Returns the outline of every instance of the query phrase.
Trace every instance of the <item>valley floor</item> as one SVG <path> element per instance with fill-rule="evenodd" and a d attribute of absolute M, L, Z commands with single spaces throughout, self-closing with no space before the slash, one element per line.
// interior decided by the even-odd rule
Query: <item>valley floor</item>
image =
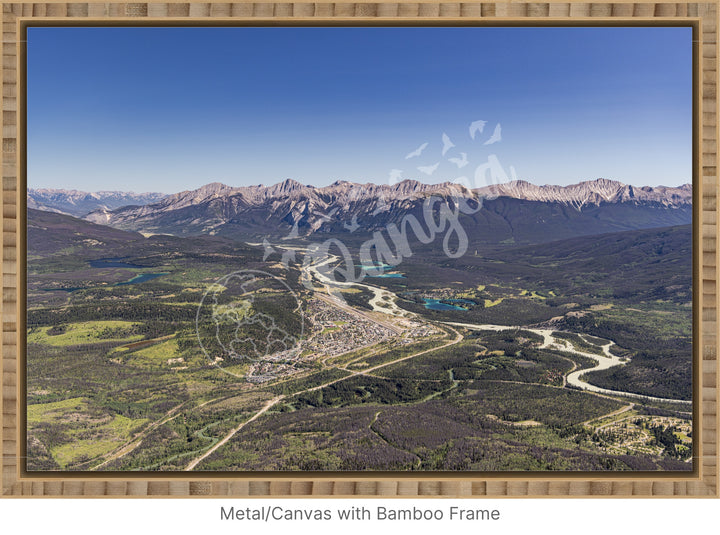
<path fill-rule="evenodd" d="M 251 362 L 222 358 L 222 350 L 240 351 L 238 330 L 225 340 L 213 324 L 204 331 L 197 325 L 198 303 L 216 278 L 235 269 L 239 259 L 249 269 L 269 269 L 261 259 L 218 252 L 203 265 L 189 250 L 133 256 L 133 264 L 80 270 L 60 288 L 45 286 L 63 267 L 39 262 L 30 275 L 28 330 L 28 470 L 449 470 L 690 470 L 692 454 L 691 406 L 690 401 L 597 386 L 591 373 L 624 368 L 634 357 L 614 348 L 617 341 L 547 324 L 513 326 L 455 321 L 458 316 L 426 315 L 408 299 L 407 288 L 363 282 L 337 282 L 327 274 L 336 257 L 302 267 L 271 271 L 287 280 L 303 312 L 304 330 L 300 336 L 288 294 L 270 286 L 257 286 L 229 302 L 220 292 L 213 307 L 239 325 L 259 311 L 298 344 L 281 351 L 271 351 Z M 438 297 L 437 302 L 483 302 L 486 308 L 502 305 L 503 296 L 482 297 L 485 288 L 464 286 Z M 198 349 L 196 339 L 210 332 L 217 340 Z M 517 294 L 527 301 L 545 298 L 534 291 Z"/>

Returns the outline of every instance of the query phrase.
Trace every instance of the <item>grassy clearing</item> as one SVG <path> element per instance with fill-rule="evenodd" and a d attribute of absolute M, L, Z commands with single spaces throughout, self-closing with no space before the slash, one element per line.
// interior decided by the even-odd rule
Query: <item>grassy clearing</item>
<path fill-rule="evenodd" d="M 114 419 L 103 427 L 113 432 L 118 436 L 123 439 L 129 438 L 132 433 L 150 420 L 146 419 L 132 419 L 118 414 Z"/>
<path fill-rule="evenodd" d="M 197 369 L 208 365 L 209 361 L 207 356 L 200 351 L 193 351 L 192 350 L 183 352 L 180 356 L 184 359 L 184 366 L 188 366 L 188 370 L 182 370 L 183 373 L 191 374 L 197 372 Z"/>
<path fill-rule="evenodd" d="M 76 428 L 69 432 L 75 438 L 70 442 L 51 449 L 51 454 L 60 467 L 64 468 L 70 464 L 87 459 L 92 459 L 108 453 L 131 438 L 132 434 L 148 422 L 148 419 L 131 419 L 117 414 L 111 421 L 98 426 Z"/>
<path fill-rule="evenodd" d="M 251 364 L 245 363 L 246 364 L 241 364 L 229 366 L 224 366 L 221 368 L 223 371 L 239 377 L 244 377 L 248 372 Z"/>
<path fill-rule="evenodd" d="M 54 346 L 63 346 L 87 344 L 102 341 L 122 341 L 129 342 L 142 339 L 142 335 L 123 335 L 123 331 L 133 328 L 136 324 L 128 321 L 92 321 L 67 324 L 62 333 L 53 335 L 47 332 L 54 327 L 42 327 L 29 330 L 26 341 L 31 344 L 44 344 Z"/>
<path fill-rule="evenodd" d="M 27 416 L 30 429 L 43 424 L 64 425 L 66 435 L 70 440 L 50 448 L 51 455 L 62 469 L 81 460 L 91 459 L 109 452 L 130 438 L 134 432 L 147 423 L 149 419 L 133 419 L 120 415 L 98 415 L 94 417 L 89 416 L 90 405 L 85 398 L 76 397 L 56 402 L 28 405 Z"/>
<path fill-rule="evenodd" d="M 54 459 L 63 470 L 70 464 L 81 459 L 91 459 L 110 452 L 120 444 L 115 440 L 103 440 L 90 439 L 86 440 L 78 440 L 52 449 L 51 453 Z"/>
<path fill-rule="evenodd" d="M 55 420 L 61 420 L 68 413 L 83 411 L 87 410 L 87 403 L 81 396 L 60 401 L 48 403 L 44 403 L 28 405 L 27 410 L 27 419 L 30 424 L 45 422 Z"/>
<path fill-rule="evenodd" d="M 504 299 L 505 298 L 500 298 L 496 300 L 484 299 L 484 304 L 485 308 L 489 308 L 497 305 L 501 303 Z"/>
<path fill-rule="evenodd" d="M 218 322 L 229 321 L 232 323 L 237 323 L 252 315 L 252 303 L 248 300 L 239 300 L 230 304 L 221 304 L 213 306 L 213 316 Z"/>
<path fill-rule="evenodd" d="M 177 340 L 171 339 L 137 351 L 132 354 L 128 361 L 129 365 L 154 368 L 168 367 L 168 360 L 179 356 L 179 350 Z"/>
<path fill-rule="evenodd" d="M 467 299 L 477 299 L 479 294 L 485 290 L 486 286 L 484 285 L 479 285 L 474 289 L 470 289 L 466 291 L 457 293 L 455 296 L 456 298 Z"/>

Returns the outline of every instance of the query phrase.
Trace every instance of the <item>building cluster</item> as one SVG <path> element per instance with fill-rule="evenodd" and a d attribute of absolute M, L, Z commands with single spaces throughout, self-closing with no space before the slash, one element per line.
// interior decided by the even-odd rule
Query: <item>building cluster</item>
<path fill-rule="evenodd" d="M 631 415 L 608 423 L 602 423 L 596 426 L 591 426 L 595 435 L 605 448 L 608 453 L 617 454 L 633 453 L 659 456 L 663 453 L 664 446 L 655 440 L 650 430 L 650 426 L 673 427 L 675 436 L 681 441 L 679 447 L 689 447 L 692 442 L 692 421 L 673 417 L 641 416 Z"/>
<path fill-rule="evenodd" d="M 404 326 L 406 330 L 403 332 L 402 336 L 398 341 L 398 345 L 407 345 L 416 342 L 418 338 L 421 338 L 440 334 L 439 330 L 430 324 L 415 322 L 407 320 Z"/>
<path fill-rule="evenodd" d="M 405 345 L 413 343 L 421 338 L 441 334 L 440 330 L 430 324 L 404 319 L 398 321 L 394 330 L 366 316 L 347 307 L 339 306 L 325 300 L 316 298 L 308 302 L 306 311 L 309 327 L 306 338 L 297 347 L 265 356 L 250 365 L 245 377 L 249 383 L 263 383 L 296 373 L 303 368 L 300 363 L 306 361 L 325 359 L 390 340 L 394 341 L 395 345 Z"/>
<path fill-rule="evenodd" d="M 305 350 L 324 357 L 329 357 L 352 351 L 358 348 L 378 343 L 390 338 L 395 335 L 393 331 L 359 314 L 354 314 L 319 299 L 309 301 L 307 313 L 312 325 L 312 335 L 302 344 Z"/>

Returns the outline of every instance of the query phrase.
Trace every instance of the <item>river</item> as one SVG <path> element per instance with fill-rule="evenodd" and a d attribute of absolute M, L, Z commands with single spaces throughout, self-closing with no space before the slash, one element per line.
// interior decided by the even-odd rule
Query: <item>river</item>
<path fill-rule="evenodd" d="M 344 282 L 336 281 L 325 274 L 328 270 L 322 269 L 339 258 L 334 255 L 329 255 L 323 260 L 302 268 L 306 271 L 304 275 L 309 276 L 311 274 L 328 289 L 332 287 L 342 287 L 346 288 L 354 286 L 367 289 L 373 293 L 373 297 L 369 300 L 369 304 L 374 312 L 379 312 L 393 316 L 400 317 L 412 317 L 414 314 L 399 307 L 396 303 L 396 295 L 388 290 L 357 282 Z"/>
<path fill-rule="evenodd" d="M 520 329 L 534 333 L 543 337 L 543 343 L 539 348 L 544 349 L 553 349 L 559 351 L 571 353 L 591 359 L 597 363 L 594 367 L 575 371 L 566 376 L 567 383 L 575 387 L 597 393 L 608 395 L 618 395 L 650 401 L 691 404 L 690 401 L 656 397 L 629 392 L 613 390 L 602 388 L 582 380 L 581 377 L 590 372 L 603 370 L 625 364 L 620 358 L 610 353 L 609 349 L 615 343 L 611 341 L 601 347 L 603 355 L 578 351 L 569 341 L 552 336 L 552 330 L 531 328 L 518 326 L 507 326 L 486 324 L 482 325 L 451 322 L 444 322 L 451 325 L 476 330 L 488 330 L 499 331 Z"/>
<path fill-rule="evenodd" d="M 511 326 L 487 324 L 472 324 L 452 322 L 442 322 L 451 325 L 476 330 L 486 330 L 499 331 L 520 329 L 535 333 L 543 337 L 542 349 L 549 349 L 571 353 L 591 359 L 597 363 L 594 367 L 571 372 L 566 378 L 568 384 L 580 389 L 606 395 L 617 395 L 649 401 L 691 404 L 690 401 L 656 397 L 629 392 L 607 389 L 596 386 L 581 379 L 586 373 L 603 370 L 625 364 L 622 360 L 610 352 L 610 347 L 614 344 L 613 340 L 601 347 L 603 355 L 578 351 L 569 341 L 554 337 L 551 329 L 540 329 L 517 326 Z M 365 284 L 354 282 L 341 282 L 333 280 L 325 274 L 326 269 L 322 269 L 339 258 L 334 255 L 329 255 L 325 259 L 303 268 L 305 277 L 313 276 L 328 289 L 333 286 L 346 287 L 356 286 L 368 289 L 374 294 L 369 303 L 374 311 L 397 317 L 416 317 L 416 315 L 399 307 L 396 303 L 397 296 L 388 290 Z"/>

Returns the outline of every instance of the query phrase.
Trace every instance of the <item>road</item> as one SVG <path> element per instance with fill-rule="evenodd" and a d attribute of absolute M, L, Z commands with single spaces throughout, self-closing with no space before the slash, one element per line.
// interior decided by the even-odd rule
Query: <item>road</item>
<path fill-rule="evenodd" d="M 611 418 L 631 410 L 636 406 L 633 402 L 622 408 L 612 412 L 596 418 L 591 419 L 581 423 L 581 425 L 587 425 L 595 421 L 600 421 L 604 419 Z M 601 430 L 617 422 L 612 421 L 608 423 L 601 425 L 595 428 L 596 431 Z"/>
<path fill-rule="evenodd" d="M 136 436 L 129 441 L 102 457 L 100 457 L 105 459 L 102 463 L 89 470 L 97 470 L 114 460 L 123 457 L 132 451 L 140 445 L 145 437 L 152 431 L 171 420 L 179 416 L 178 411 L 190 402 L 186 401 L 168 411 L 162 418 L 151 424 Z M 93 462 L 97 460 L 97 458 L 90 461 Z"/>
<path fill-rule="evenodd" d="M 498 331 L 522 329 L 542 336 L 544 341 L 540 348 L 553 349 L 578 355 L 594 360 L 598 363 L 592 368 L 577 370 L 566 376 L 567 383 L 578 388 L 600 394 L 629 397 L 649 401 L 691 404 L 691 401 L 654 397 L 635 393 L 602 388 L 582 380 L 581 378 L 590 372 L 608 369 L 615 366 L 623 365 L 625 363 L 620 358 L 610 353 L 609 349 L 615 343 L 611 341 L 607 344 L 602 346 L 603 355 L 579 351 L 567 340 L 559 340 L 552 335 L 552 330 L 522 327 L 485 324 L 484 325 L 446 322 L 450 325 L 476 330 L 489 330 Z"/>
<path fill-rule="evenodd" d="M 231 431 L 222 439 L 204 453 L 190 462 L 185 469 L 186 471 L 194 469 L 194 467 L 231 439 L 234 435 L 244 427 L 260 417 L 260 416 L 286 396 L 278 396 L 268 401 L 254 416 L 239 425 Z"/>
<path fill-rule="evenodd" d="M 377 318 L 370 314 L 365 313 L 350 306 L 341 299 L 336 297 L 315 292 L 314 296 L 332 306 L 334 306 L 351 315 L 360 317 L 373 322 L 398 334 L 403 333 L 402 329 L 392 323 Z"/>
<path fill-rule="evenodd" d="M 453 329 L 450 329 L 455 333 L 456 337 L 449 342 L 441 346 L 435 347 L 416 353 L 385 363 L 373 367 L 358 371 L 352 372 L 351 375 L 343 377 L 303 391 L 295 394 L 317 390 L 325 387 L 348 379 L 360 375 L 365 375 L 387 366 L 392 365 L 435 351 L 451 346 L 459 342 L 464 338 L 458 332 Z"/>
<path fill-rule="evenodd" d="M 342 282 L 333 280 L 325 274 L 323 268 L 339 258 L 334 255 L 329 255 L 324 260 L 308 266 L 303 266 L 303 270 L 308 277 L 313 276 L 327 289 L 329 294 L 332 287 L 350 287 L 354 286 L 366 289 L 372 292 L 374 296 L 368 301 L 374 312 L 379 312 L 387 315 L 406 318 L 414 316 L 414 314 L 399 307 L 395 301 L 395 294 L 385 289 L 357 282 Z"/>
<path fill-rule="evenodd" d="M 499 331 L 523 329 L 532 332 L 542 337 L 543 341 L 540 348 L 575 354 L 594 360 L 597 364 L 593 368 L 582 370 L 573 370 L 564 378 L 566 383 L 601 396 L 610 395 L 638 398 L 654 401 L 689 403 L 685 401 L 645 396 L 629 392 L 617 391 L 601 388 L 581 380 L 584 375 L 592 371 L 607 369 L 624 364 L 620 359 L 608 351 L 613 344 L 612 340 L 601 347 L 603 354 L 593 354 L 577 350 L 573 344 L 568 341 L 554 337 L 551 329 L 538 329 L 519 326 L 509 326 L 486 324 L 482 325 L 451 322 L 443 322 L 448 326 L 453 326 L 476 330 L 488 330 Z M 359 287 L 367 289 L 373 293 L 370 303 L 374 311 L 389 316 L 408 318 L 413 315 L 397 306 L 395 300 L 397 296 L 388 290 L 356 282 L 337 282 L 325 275 L 323 268 L 338 259 L 336 256 L 330 255 L 321 261 L 302 268 L 304 277 L 314 278 L 326 288 L 327 296 L 317 291 L 316 295 L 325 302 L 341 309 L 348 313 L 361 316 L 381 325 L 397 333 L 402 332 L 396 325 L 352 308 L 341 300 L 332 296 L 331 289 L 341 287 Z M 354 377 L 370 374 L 379 369 L 457 344 L 463 339 L 462 335 L 451 327 L 445 327 L 455 334 L 454 338 L 447 343 L 360 371 L 355 371 L 346 376 L 300 391 L 274 397 L 250 418 L 233 429 L 213 446 L 190 462 L 184 470 L 194 470 L 201 462 L 221 447 L 246 426 L 259 418 L 283 399 L 307 392 L 319 390 Z M 618 414 L 632 408 L 632 404 L 611 414 Z"/>
<path fill-rule="evenodd" d="M 192 460 L 184 470 L 187 471 L 193 470 L 199 463 L 231 439 L 236 433 L 249 424 L 257 419 L 280 401 L 287 398 L 308 392 L 315 391 L 360 375 L 364 375 L 382 368 L 426 354 L 430 352 L 442 349 L 458 343 L 464 338 L 455 329 L 449 329 L 455 334 L 455 338 L 443 345 L 425 350 L 385 363 L 360 371 L 354 372 L 347 376 L 334 380 L 329 381 L 320 385 L 289 394 L 277 396 L 266 403 L 266 405 L 249 419 L 242 423 L 231 431 L 211 448 L 201 455 Z"/>

